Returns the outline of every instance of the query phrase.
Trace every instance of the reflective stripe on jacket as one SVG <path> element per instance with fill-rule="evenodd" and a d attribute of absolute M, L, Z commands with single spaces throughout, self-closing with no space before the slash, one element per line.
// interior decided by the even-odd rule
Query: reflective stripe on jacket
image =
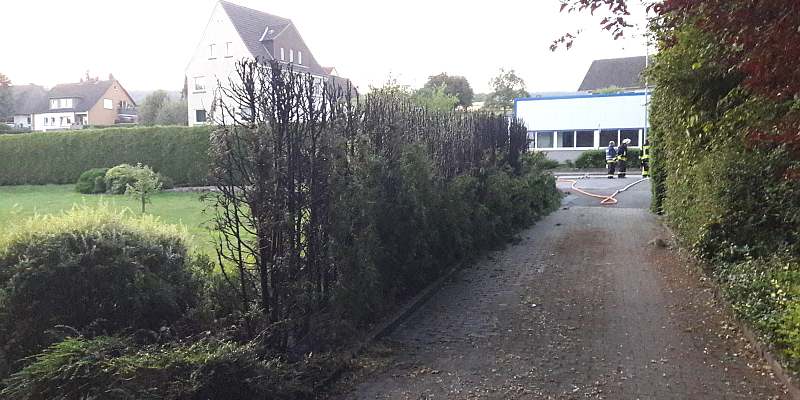
<path fill-rule="evenodd" d="M 642 149 L 642 155 L 638 158 L 643 159 L 648 159 L 649 157 L 649 146 L 643 146 Z"/>
<path fill-rule="evenodd" d="M 606 161 L 609 162 L 613 162 L 616 157 L 616 149 L 612 146 L 608 146 L 606 149 Z"/>

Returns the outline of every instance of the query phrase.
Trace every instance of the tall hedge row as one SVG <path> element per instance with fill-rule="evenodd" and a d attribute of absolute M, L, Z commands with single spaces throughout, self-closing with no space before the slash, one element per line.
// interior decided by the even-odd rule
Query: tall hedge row
<path fill-rule="evenodd" d="M 725 62 L 727 54 L 735 50 L 717 36 L 701 29 L 702 15 L 689 15 L 679 27 L 656 31 L 664 41 L 649 74 L 657 84 L 652 100 L 651 160 L 655 210 L 661 212 L 687 245 L 704 261 L 737 314 L 760 330 L 764 337 L 787 357 L 790 367 L 800 370 L 800 195 L 800 147 L 791 139 L 797 135 L 797 122 L 786 128 L 780 121 L 800 119 L 800 96 L 770 96 L 756 93 L 744 86 L 747 73 Z"/>
<path fill-rule="evenodd" d="M 37 132 L 15 135 L 0 135 L 0 185 L 45 184 L 74 184 L 82 173 L 93 168 L 108 168 L 124 163 L 135 165 L 139 163 L 150 166 L 153 170 L 173 179 L 178 186 L 202 185 L 208 183 L 208 168 L 210 161 L 208 154 L 210 127 L 192 127 L 161 126 L 153 127 L 46 132 Z"/>

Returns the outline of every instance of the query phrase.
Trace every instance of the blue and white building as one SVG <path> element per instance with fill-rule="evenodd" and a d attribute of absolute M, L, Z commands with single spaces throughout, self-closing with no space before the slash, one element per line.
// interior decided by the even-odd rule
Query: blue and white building
<path fill-rule="evenodd" d="M 533 98 L 516 99 L 514 113 L 517 118 L 521 118 L 527 127 L 530 150 L 544 152 L 551 159 L 559 161 L 574 160 L 584 151 L 605 148 L 611 140 L 618 144 L 625 139 L 631 139 L 630 147 L 640 147 L 646 138 L 649 129 L 648 114 L 650 94 L 645 85 L 640 83 L 640 75 L 645 66 L 645 56 L 628 58 L 594 61 L 578 91 L 569 93 L 542 94 Z M 598 89 L 615 87 L 622 93 L 606 94 L 595 94 Z"/>

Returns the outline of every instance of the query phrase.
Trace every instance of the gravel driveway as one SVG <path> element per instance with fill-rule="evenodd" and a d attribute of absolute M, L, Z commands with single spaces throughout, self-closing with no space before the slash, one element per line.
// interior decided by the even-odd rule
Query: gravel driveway
<path fill-rule="evenodd" d="M 740 332 L 696 267 L 669 246 L 671 234 L 648 209 L 650 184 L 647 180 L 618 195 L 617 205 L 599 206 L 600 200 L 572 192 L 562 203 L 563 208 L 523 233 L 519 243 L 457 273 L 438 293 L 393 333 L 354 363 L 353 374 L 331 399 L 740 399 L 787 399 L 791 398 Z M 607 196 L 639 178 L 634 176 L 625 180 L 581 179 L 576 186 Z M 569 183 L 559 183 L 559 188 L 569 192 Z"/>

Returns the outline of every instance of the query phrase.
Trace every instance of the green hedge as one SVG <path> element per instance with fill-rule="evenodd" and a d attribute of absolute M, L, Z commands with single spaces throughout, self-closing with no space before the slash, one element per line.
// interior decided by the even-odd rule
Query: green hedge
<path fill-rule="evenodd" d="M 575 166 L 578 168 L 603 168 L 606 166 L 605 157 L 605 150 L 589 150 L 583 152 L 575 161 Z M 641 151 L 640 149 L 629 148 L 628 153 L 628 168 L 641 168 L 641 162 L 639 158 Z"/>
<path fill-rule="evenodd" d="M 209 139 L 212 127 L 159 127 L 136 128 L 110 128 L 99 130 L 40 132 L 0 136 L 0 185 L 47 184 L 75 184 L 82 173 L 94 168 L 110 168 L 123 163 L 134 165 L 141 163 L 149 166 L 155 171 L 173 179 L 178 186 L 207 185 L 210 160 L 207 153 L 210 144 Z"/>

